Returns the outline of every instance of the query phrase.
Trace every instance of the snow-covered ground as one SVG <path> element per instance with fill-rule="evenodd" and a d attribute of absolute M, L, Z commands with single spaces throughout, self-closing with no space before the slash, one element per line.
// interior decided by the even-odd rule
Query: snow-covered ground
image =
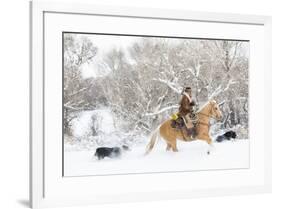
<path fill-rule="evenodd" d="M 208 147 L 203 141 L 183 142 L 178 141 L 178 146 L 179 152 L 175 153 L 166 151 L 164 141 L 160 140 L 156 144 L 151 153 L 145 156 L 145 145 L 132 147 L 130 152 L 124 152 L 121 158 L 115 159 L 106 158 L 102 160 L 97 160 L 94 156 L 94 151 L 66 151 L 64 154 L 64 170 L 65 176 L 101 175 L 116 174 L 141 173 L 162 172 L 188 171 L 192 171 L 216 169 L 228 169 L 249 168 L 249 140 L 243 140 L 229 141 L 221 143 L 214 143 L 215 148 L 210 155 L 206 155 Z"/>

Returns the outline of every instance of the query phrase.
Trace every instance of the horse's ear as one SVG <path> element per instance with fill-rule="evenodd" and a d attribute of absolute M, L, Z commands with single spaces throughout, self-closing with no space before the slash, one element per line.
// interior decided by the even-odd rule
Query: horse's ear
<path fill-rule="evenodd" d="M 224 105 L 225 101 L 221 102 L 217 105 L 220 107 Z"/>
<path fill-rule="evenodd" d="M 216 102 L 213 98 L 211 101 L 212 106 L 213 105 L 217 103 Z"/>

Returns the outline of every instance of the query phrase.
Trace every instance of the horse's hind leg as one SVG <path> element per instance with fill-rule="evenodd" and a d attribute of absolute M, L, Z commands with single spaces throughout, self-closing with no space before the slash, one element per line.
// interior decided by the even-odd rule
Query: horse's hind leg
<path fill-rule="evenodd" d="M 160 136 L 166 141 L 167 145 L 166 149 L 167 151 L 171 149 L 172 149 L 173 152 L 177 152 L 178 150 L 176 146 L 176 132 L 171 128 L 170 123 L 166 123 L 160 127 Z"/>
<path fill-rule="evenodd" d="M 168 142 L 167 144 L 166 151 L 169 151 L 171 148 L 171 146 Z"/>
<path fill-rule="evenodd" d="M 172 141 L 174 142 L 171 142 L 172 151 L 174 152 L 178 152 L 178 150 L 176 144 L 176 140 Z"/>

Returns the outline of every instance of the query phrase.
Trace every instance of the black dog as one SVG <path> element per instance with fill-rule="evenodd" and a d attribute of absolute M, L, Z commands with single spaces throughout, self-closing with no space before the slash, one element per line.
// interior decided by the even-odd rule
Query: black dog
<path fill-rule="evenodd" d="M 218 136 L 216 139 L 217 142 L 221 142 L 225 140 L 231 140 L 231 138 L 235 139 L 237 136 L 236 132 L 232 131 L 228 131 L 222 135 Z"/>
<path fill-rule="evenodd" d="M 122 149 L 120 147 L 101 147 L 97 148 L 95 153 L 94 156 L 95 156 L 100 160 L 106 157 L 112 158 L 116 158 L 121 156 L 122 150 L 127 150 L 125 151 L 129 150 L 129 147 L 125 145 L 124 146 L 123 144 Z"/>

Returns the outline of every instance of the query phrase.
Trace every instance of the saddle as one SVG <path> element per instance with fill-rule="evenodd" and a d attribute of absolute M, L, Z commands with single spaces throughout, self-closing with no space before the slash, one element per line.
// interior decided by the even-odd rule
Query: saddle
<path fill-rule="evenodd" d="M 184 119 L 182 117 L 178 116 L 176 117 L 178 118 L 172 118 L 171 127 L 179 130 L 183 128 L 184 127 L 185 127 Z"/>
<path fill-rule="evenodd" d="M 182 134 L 185 140 L 189 140 L 184 136 L 191 136 L 193 139 L 196 135 L 196 127 L 195 129 L 196 124 L 194 124 L 194 127 L 189 129 L 186 127 L 185 122 L 182 116 L 177 115 L 179 114 L 174 114 L 172 117 L 171 127 L 179 131 L 181 131 Z"/>

